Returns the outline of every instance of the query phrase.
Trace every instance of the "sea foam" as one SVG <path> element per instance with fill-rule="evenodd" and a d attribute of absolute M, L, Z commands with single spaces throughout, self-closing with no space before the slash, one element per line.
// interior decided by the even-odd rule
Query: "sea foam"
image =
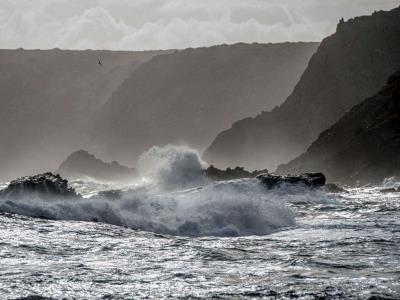
<path fill-rule="evenodd" d="M 163 148 L 154 147 L 142 155 L 139 161 L 139 171 L 149 180 L 122 193 L 122 197 L 118 199 L 108 199 L 104 197 L 96 197 L 68 200 L 32 198 L 32 194 L 20 199 L 0 199 L 0 211 L 36 217 L 61 220 L 96 221 L 163 234 L 189 236 L 234 236 L 265 235 L 279 230 L 295 223 L 294 215 L 290 209 L 285 206 L 285 202 L 273 193 L 268 193 L 257 179 L 247 179 L 228 181 L 217 183 L 210 183 L 203 176 L 203 164 L 197 152 L 187 147 L 169 145 Z M 88 183 L 88 190 L 93 194 L 93 183 Z M 80 182 L 81 187 L 85 182 Z"/>

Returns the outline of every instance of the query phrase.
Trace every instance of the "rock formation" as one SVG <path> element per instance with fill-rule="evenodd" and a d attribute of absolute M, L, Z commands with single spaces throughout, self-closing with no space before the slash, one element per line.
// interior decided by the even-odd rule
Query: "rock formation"
<path fill-rule="evenodd" d="M 317 52 L 312 58 L 305 72 L 293 92 L 283 104 L 269 112 L 263 112 L 257 117 L 244 119 L 233 124 L 231 129 L 221 132 L 203 155 L 204 160 L 219 167 L 224 167 L 232 165 L 240 165 L 250 169 L 254 169 L 261 165 L 273 170 L 278 165 L 287 162 L 305 151 L 321 132 L 331 126 L 341 118 L 344 113 L 368 97 L 376 93 L 390 75 L 395 72 L 400 64 L 400 8 L 386 12 L 382 11 L 375 13 L 371 16 L 359 17 L 340 23 L 335 34 L 323 40 Z"/>
<path fill-rule="evenodd" d="M 319 188 L 324 186 L 326 182 L 326 179 L 323 173 L 306 173 L 305 174 L 295 175 L 287 175 L 265 174 L 257 175 L 257 179 L 259 179 L 267 189 L 271 189 L 279 187 L 283 185 L 295 185 L 302 186 L 310 188 Z"/>
<path fill-rule="evenodd" d="M 74 189 L 69 187 L 66 179 L 61 178 L 57 173 L 57 175 L 47 172 L 49 173 L 39 174 L 40 175 L 22 177 L 18 179 L 11 181 L 9 184 L 4 190 L 0 191 L 0 198 L 8 198 L 13 199 L 30 198 L 36 196 L 42 198 L 79 198 L 80 196 L 76 193 Z"/>
<path fill-rule="evenodd" d="M 400 176 L 400 70 L 389 78 L 385 86 L 374 96 L 367 99 L 344 115 L 335 125 L 322 133 L 306 152 L 289 163 L 278 168 L 278 173 L 321 171 L 325 173 L 330 181 L 351 184 L 380 183 L 385 177 Z"/>
<path fill-rule="evenodd" d="M 84 150 L 80 150 L 71 154 L 60 166 L 57 171 L 59 173 L 66 178 L 71 179 L 76 179 L 89 178 L 102 181 L 119 182 L 128 182 L 133 180 L 137 177 L 137 173 L 135 169 L 120 165 L 118 162 L 114 161 L 110 163 L 104 162 L 88 152 Z"/>

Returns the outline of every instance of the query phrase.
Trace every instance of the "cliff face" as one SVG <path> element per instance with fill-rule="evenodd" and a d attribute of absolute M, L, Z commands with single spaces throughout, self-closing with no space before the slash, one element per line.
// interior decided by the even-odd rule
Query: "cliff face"
<path fill-rule="evenodd" d="M 234 123 L 231 128 L 219 134 L 211 145 L 205 152 L 203 158 L 208 162 L 219 166 L 240 165 L 252 169 L 264 168 L 273 169 L 278 165 L 288 161 L 305 151 L 321 132 L 333 124 L 347 111 L 367 97 L 376 93 L 386 80 L 400 65 L 400 8 L 387 12 L 378 12 L 370 16 L 356 18 L 339 24 L 335 34 L 325 39 L 321 44 L 317 52 L 312 58 L 307 68 L 293 92 L 282 105 L 269 112 L 265 112 L 254 118 L 248 118 Z"/>
<path fill-rule="evenodd" d="M 69 179 L 80 179 L 89 178 L 97 180 L 114 182 L 131 181 L 137 177 L 137 173 L 135 169 L 130 168 L 121 165 L 117 162 L 106 163 L 88 152 L 83 150 L 79 150 L 71 154 L 60 166 L 57 171 L 62 176 Z"/>
<path fill-rule="evenodd" d="M 88 126 L 99 108 L 131 73 L 142 63 L 160 52 L 125 52 L 103 51 L 67 51 L 66 50 L 0 50 L 0 139 L 1 143 L 0 152 L 0 180 L 7 179 L 23 175 L 45 171 L 54 168 L 56 163 L 74 150 L 85 146 L 88 138 Z"/>
<path fill-rule="evenodd" d="M 286 43 L 284 44 L 242 44 L 218 46 L 207 48 L 189 49 L 165 55 L 161 55 L 140 66 L 124 83 L 104 106 L 94 131 L 98 137 L 96 153 L 108 159 L 115 158 L 124 163 L 136 161 L 136 157 L 153 145 L 164 145 L 170 143 L 184 143 L 200 150 L 204 149 L 218 132 L 228 127 L 233 121 L 246 116 L 253 115 L 264 109 L 269 109 L 282 102 L 290 93 L 303 72 L 312 54 L 316 51 L 318 43 Z"/>
<path fill-rule="evenodd" d="M 291 162 L 278 168 L 277 172 L 282 173 L 313 171 L 322 171 L 330 181 L 353 184 L 357 182 L 364 183 L 377 183 L 387 177 L 400 175 L 400 70 L 390 77 L 386 84 L 379 93 L 372 97 L 367 99 L 347 113 L 334 125 L 322 133 L 306 152 Z"/>

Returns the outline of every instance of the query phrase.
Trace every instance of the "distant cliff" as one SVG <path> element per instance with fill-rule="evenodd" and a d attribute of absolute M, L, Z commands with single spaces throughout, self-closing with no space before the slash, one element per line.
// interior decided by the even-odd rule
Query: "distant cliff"
<path fill-rule="evenodd" d="M 94 51 L 50 50 L 24 50 L 0 50 L 0 139 L 1 143 L 0 152 L 0 180 L 16 177 L 27 174 L 36 173 L 54 169 L 57 163 L 74 150 L 85 147 L 88 143 L 88 128 L 100 106 L 110 98 L 113 91 L 117 89 L 122 83 L 139 65 L 153 56 L 164 52 L 157 51 L 151 52 Z"/>
<path fill-rule="evenodd" d="M 115 92 L 103 108 L 93 134 L 97 139 L 98 147 L 95 152 L 108 159 L 116 159 L 125 163 L 136 161 L 136 157 L 153 145 L 161 146 L 170 143 L 185 143 L 201 151 L 209 144 L 218 132 L 229 127 L 233 121 L 246 116 L 254 115 L 260 111 L 269 109 L 282 102 L 289 95 L 305 69 L 310 58 L 317 48 L 319 43 L 285 43 L 281 44 L 242 44 L 215 46 L 206 48 L 188 49 L 154 57 L 151 61 L 141 65 Z"/>
<path fill-rule="evenodd" d="M 391 76 L 379 93 L 372 97 L 367 99 L 347 113 L 334 125 L 322 133 L 306 152 L 291 162 L 278 168 L 277 172 L 281 173 L 317 171 L 322 171 L 330 181 L 353 184 L 357 182 L 364 183 L 380 183 L 385 177 L 400 176 L 400 70 Z"/>
<path fill-rule="evenodd" d="M 121 166 L 118 162 L 107 163 L 97 158 L 88 152 L 83 150 L 79 150 L 71 154 L 60 166 L 56 172 L 60 174 L 63 177 L 70 179 L 82 179 L 89 178 L 102 181 L 118 182 L 123 181 L 133 181 L 137 175 L 136 170 L 125 166 Z"/>
<path fill-rule="evenodd" d="M 372 16 L 358 17 L 345 22 L 340 22 L 335 34 L 323 40 L 317 52 L 312 58 L 305 72 L 293 92 L 283 104 L 268 112 L 263 112 L 257 117 L 244 119 L 233 124 L 231 128 L 219 134 L 211 145 L 205 152 L 203 158 L 208 162 L 220 167 L 235 165 L 240 165 L 250 169 L 257 169 L 260 165 L 271 169 L 294 158 L 305 151 L 321 132 L 331 126 L 347 111 L 367 97 L 376 93 L 390 75 L 397 70 L 400 64 L 400 8 L 387 12 L 376 12 Z"/>

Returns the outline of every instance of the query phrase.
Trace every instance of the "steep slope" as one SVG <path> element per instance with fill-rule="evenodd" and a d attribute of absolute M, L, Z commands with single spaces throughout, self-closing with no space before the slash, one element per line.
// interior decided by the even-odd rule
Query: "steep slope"
<path fill-rule="evenodd" d="M 80 179 L 89 178 L 104 181 L 118 182 L 125 181 L 131 181 L 137 177 L 137 173 L 135 169 L 129 168 L 125 166 L 121 166 L 118 162 L 114 161 L 110 163 L 107 163 L 95 157 L 95 156 L 84 150 L 79 150 L 68 156 L 61 164 L 57 171 L 63 177 L 69 179 Z"/>
<path fill-rule="evenodd" d="M 305 153 L 289 163 L 278 168 L 278 173 L 314 171 L 318 170 L 326 174 L 329 180 L 344 183 L 354 183 L 358 181 L 362 183 L 373 183 L 381 181 L 386 177 L 400 176 L 400 70 L 390 77 L 383 89 L 376 95 L 364 101 L 342 117 L 334 126 L 323 132 Z"/>
<path fill-rule="evenodd" d="M 232 128 L 219 134 L 211 145 L 205 152 L 203 158 L 210 163 L 223 167 L 240 165 L 250 169 L 268 168 L 275 169 L 278 164 L 285 163 L 305 151 L 321 132 L 333 124 L 347 111 L 367 97 L 376 93 L 386 80 L 398 67 L 400 63 L 400 8 L 387 12 L 376 12 L 372 16 L 358 17 L 345 22 L 341 21 L 335 34 L 325 39 L 321 44 L 317 52 L 312 58 L 307 69 L 293 92 L 283 104 L 269 112 L 265 112 L 254 118 L 249 118 L 233 123 Z"/>
<path fill-rule="evenodd" d="M 168 143 L 185 143 L 200 150 L 204 149 L 218 132 L 228 127 L 233 121 L 248 115 L 253 115 L 264 109 L 269 109 L 280 103 L 289 95 L 305 68 L 312 54 L 316 51 L 318 43 L 286 43 L 284 44 L 243 44 L 216 46 L 207 48 L 189 49 L 155 57 L 150 61 L 142 65 L 123 84 L 104 107 L 103 112 L 95 129 L 96 134 L 98 147 L 95 152 L 108 159 L 115 159 L 128 164 L 136 161 L 136 157 L 153 145 L 164 145 Z"/>
<path fill-rule="evenodd" d="M 0 179 L 10 178 L 56 168 L 55 164 L 75 149 L 84 147 L 87 139 L 87 128 L 97 110 L 111 95 L 126 78 L 142 63 L 160 52 L 124 52 L 102 51 L 68 51 L 53 49 L 55 50 L 0 50 L 0 138 L 1 142 L 0 153 Z"/>

